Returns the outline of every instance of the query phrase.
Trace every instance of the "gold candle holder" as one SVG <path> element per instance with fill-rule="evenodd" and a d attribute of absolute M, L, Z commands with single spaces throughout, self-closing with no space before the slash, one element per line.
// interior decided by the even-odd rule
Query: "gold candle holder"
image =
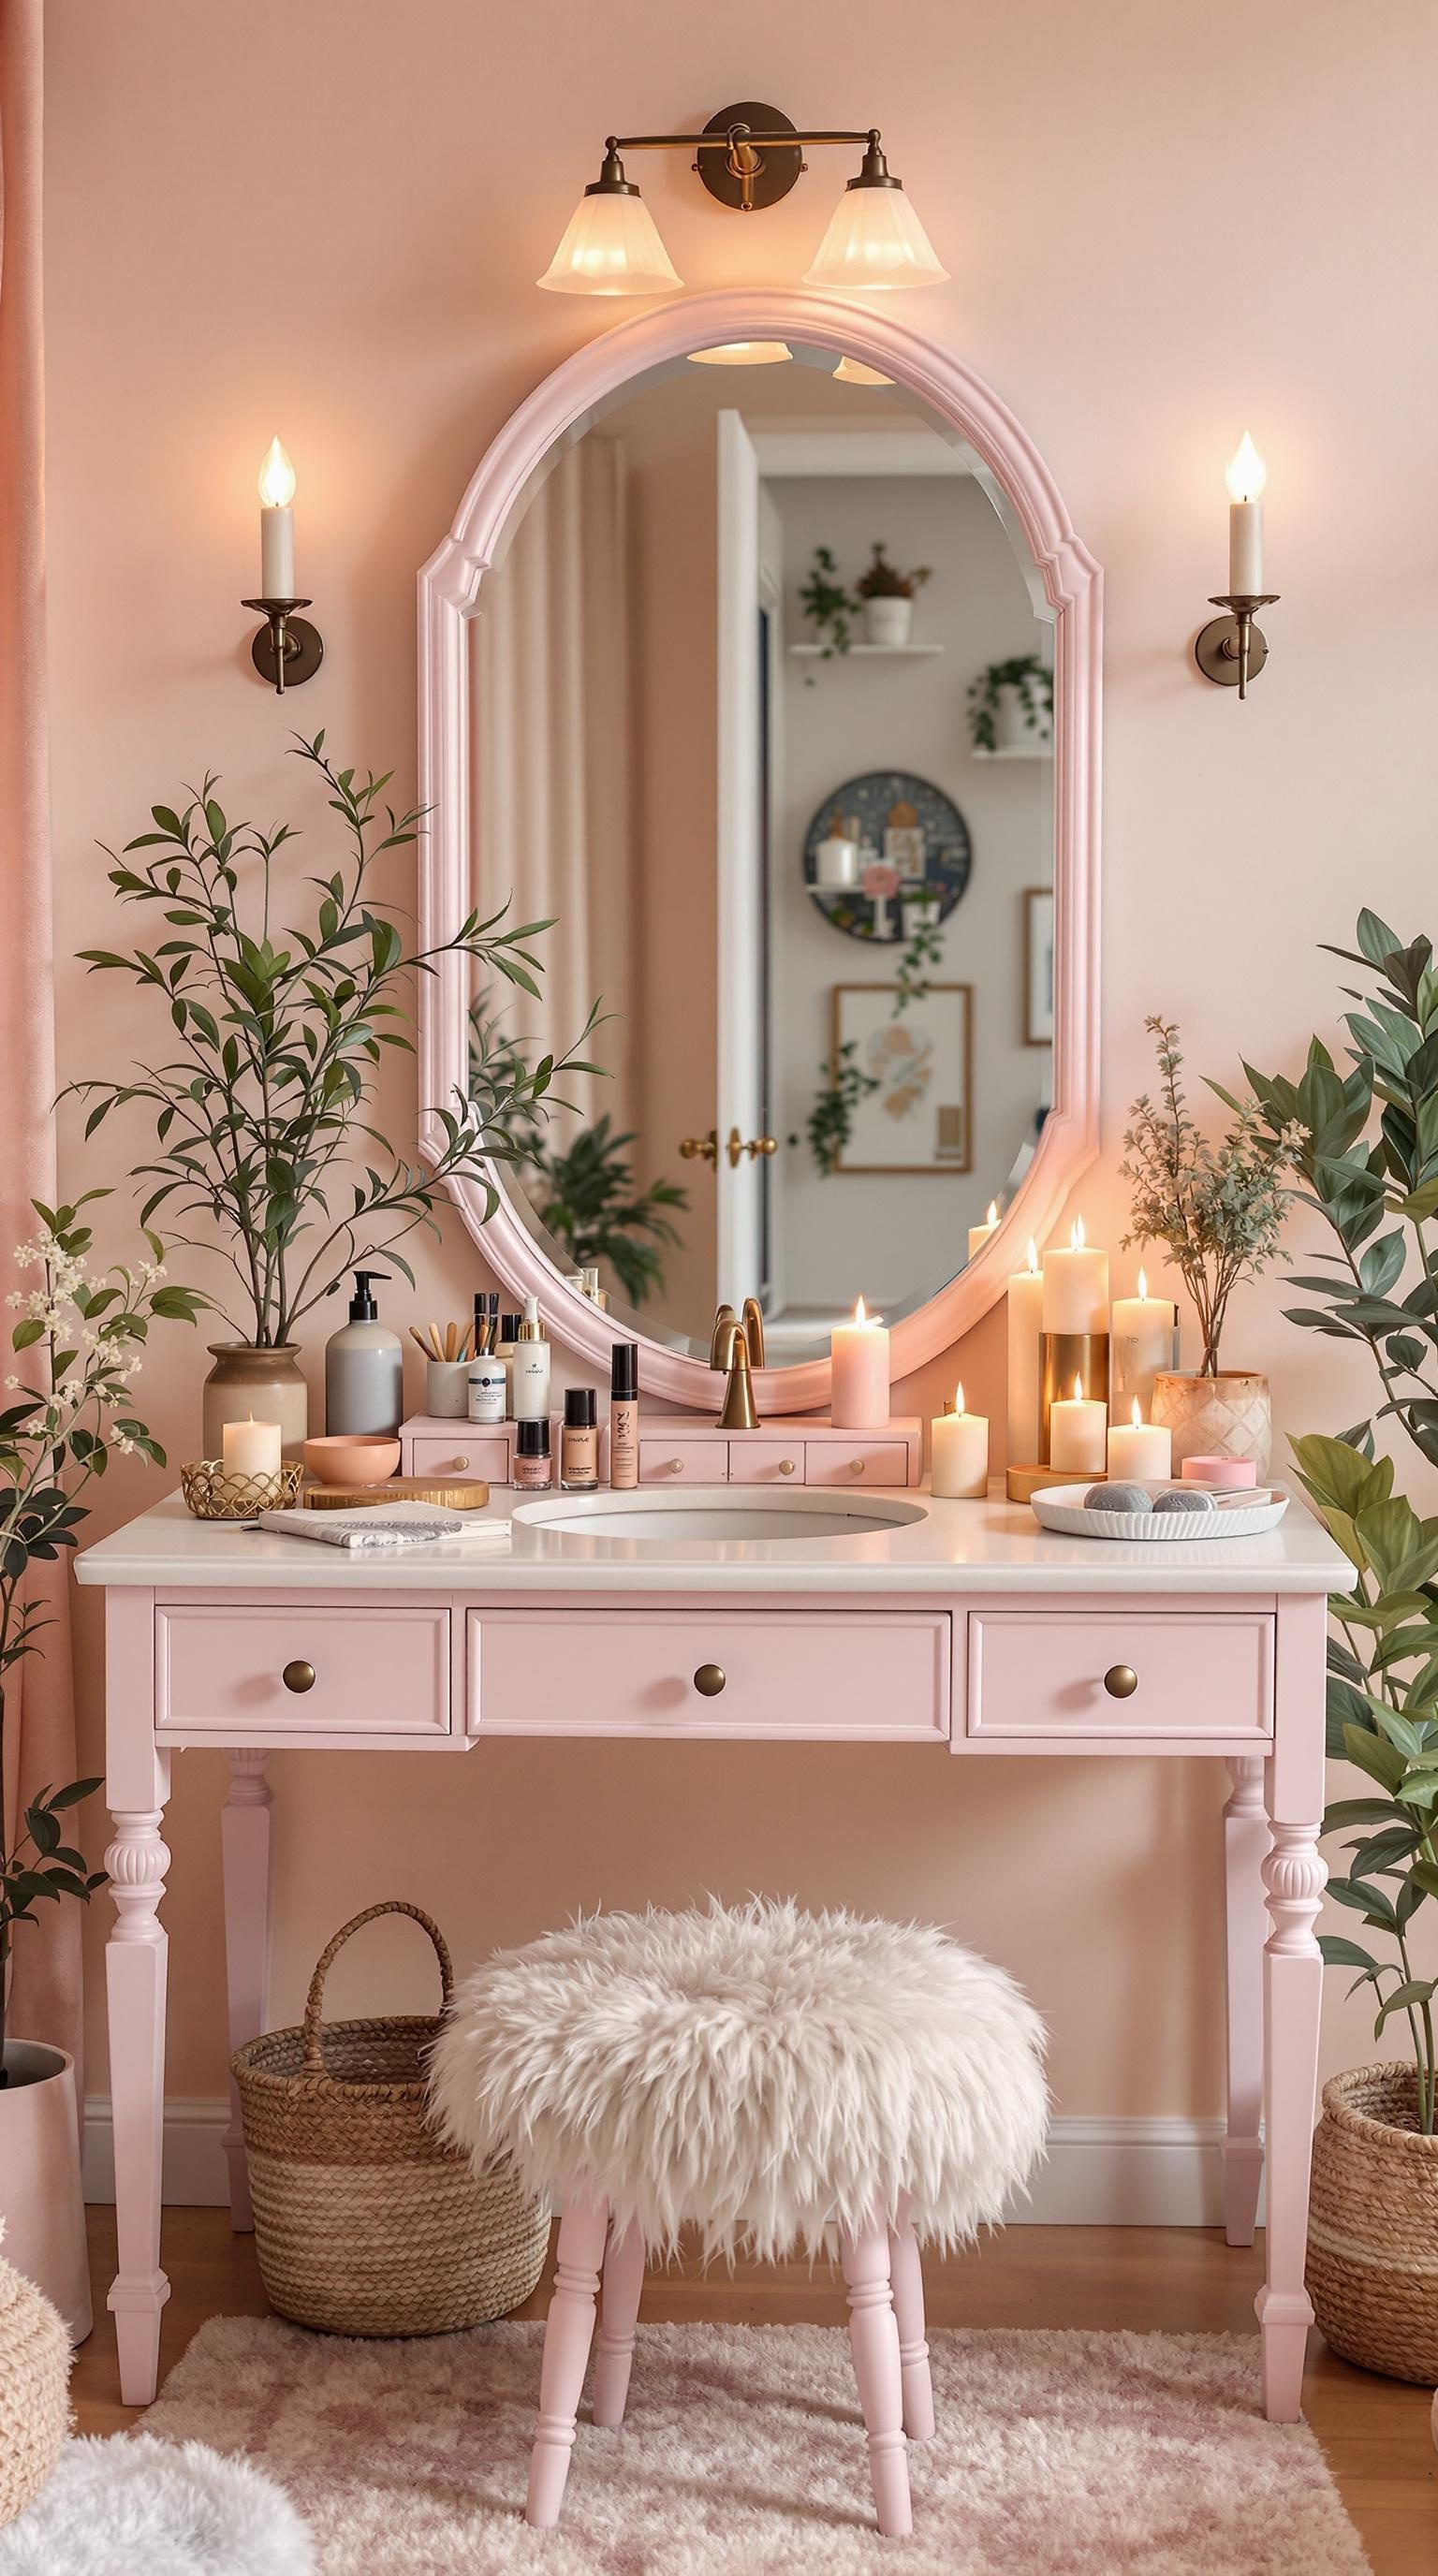
<path fill-rule="evenodd" d="M 298 1502 L 304 1470 L 300 1461 L 283 1461 L 274 1474 L 246 1475 L 227 1471 L 220 1460 L 206 1460 L 181 1466 L 182 1496 L 191 1515 L 206 1521 L 253 1522 L 263 1510 L 292 1507 Z"/>
<path fill-rule="evenodd" d="M 1110 1336 L 1106 1333 L 1046 1333 L 1041 1334 L 1040 1443 L 1046 1457 L 1050 1447 L 1050 1415 L 1053 1402 L 1072 1398 L 1076 1380 L 1080 1382 L 1083 1398 L 1109 1402 Z"/>

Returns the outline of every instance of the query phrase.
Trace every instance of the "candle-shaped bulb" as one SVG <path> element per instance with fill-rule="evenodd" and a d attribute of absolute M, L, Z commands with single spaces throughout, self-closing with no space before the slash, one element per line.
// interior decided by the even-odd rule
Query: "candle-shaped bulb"
<path fill-rule="evenodd" d="M 1036 1243 L 1035 1239 L 1031 1237 L 1028 1242 L 1027 1253 L 1027 1266 L 1030 1274 L 1038 1274 L 1040 1267 Z"/>
<path fill-rule="evenodd" d="M 1071 1229 L 1070 1248 L 1075 1251 L 1083 1249 L 1086 1243 L 1086 1236 L 1082 1217 L 1078 1216 L 1074 1219 Z"/>
<path fill-rule="evenodd" d="M 260 469 L 258 484 L 259 497 L 266 507 L 288 507 L 293 502 L 296 486 L 295 470 L 286 451 L 277 435 L 273 440 Z"/>
<path fill-rule="evenodd" d="M 1141 1267 L 1138 1276 L 1137 1295 L 1140 1300 L 1147 1300 L 1148 1292 L 1145 1269 Z"/>
<path fill-rule="evenodd" d="M 1255 502 L 1260 498 L 1266 485 L 1266 466 L 1249 433 L 1247 429 L 1227 468 L 1225 478 L 1230 498 L 1234 503 Z"/>

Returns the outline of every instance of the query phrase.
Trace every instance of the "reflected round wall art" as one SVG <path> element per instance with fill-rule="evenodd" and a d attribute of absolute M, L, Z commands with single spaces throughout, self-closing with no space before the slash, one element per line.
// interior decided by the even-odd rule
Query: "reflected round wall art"
<path fill-rule="evenodd" d="M 954 909 L 968 886 L 972 865 L 972 840 L 962 813 L 944 791 L 923 778 L 901 771 L 873 771 L 849 780 L 826 795 L 811 821 L 804 843 L 804 874 L 812 899 L 837 931 L 876 944 L 907 944 L 922 926 L 938 927 Z"/>

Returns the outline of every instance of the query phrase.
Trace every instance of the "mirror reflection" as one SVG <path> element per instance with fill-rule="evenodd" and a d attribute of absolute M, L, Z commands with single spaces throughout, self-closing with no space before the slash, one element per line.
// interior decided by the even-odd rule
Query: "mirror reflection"
<path fill-rule="evenodd" d="M 1023 1183 L 1050 1100 L 1053 984 L 1052 622 L 1020 528 L 994 476 L 950 424 L 855 359 L 772 341 L 706 351 L 635 380 L 552 451 L 517 502 L 469 628 L 473 901 L 491 911 L 512 892 L 518 920 L 546 920 L 542 1000 L 484 990 L 472 996 L 473 1047 L 567 1048 L 597 1002 L 601 1019 L 582 1052 L 603 1070 L 574 1079 L 504 1186 L 559 1264 L 645 1333 L 706 1356 L 716 1303 L 760 1297 L 771 1366 L 820 1355 L 859 1293 L 895 1321 L 949 1282 Z"/>

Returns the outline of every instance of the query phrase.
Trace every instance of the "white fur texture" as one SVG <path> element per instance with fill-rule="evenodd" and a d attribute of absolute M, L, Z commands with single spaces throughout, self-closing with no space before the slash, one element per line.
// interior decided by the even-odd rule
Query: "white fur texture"
<path fill-rule="evenodd" d="M 121 2569 L 139 2576 L 311 2576 L 317 2562 L 307 2527 L 284 2493 L 267 2475 L 240 2459 L 226 2459 L 200 2441 L 172 2442 L 142 2434 L 70 2441 L 48 2483 L 28 2509 L 0 2534 L 0 2576 L 116 2576 Z"/>
<path fill-rule="evenodd" d="M 1043 2148 L 1048 2112 L 1039 2017 L 1009 1976 L 933 1929 L 755 1899 L 744 1909 L 597 1916 L 489 1960 L 462 1986 L 434 2052 L 431 2088 L 445 2133 L 475 2159 L 506 2158 L 530 2192 L 554 2196 L 583 2178 L 625 2224 L 636 2219 L 651 2250 L 672 2249 L 683 2221 L 697 2224 L 709 2249 L 777 2256 L 800 2242 L 817 2248 L 828 2220 L 856 2226 L 880 2198 L 890 2214 L 907 2191 L 920 2236 L 946 2246 L 969 2240 L 1027 2177 Z"/>

